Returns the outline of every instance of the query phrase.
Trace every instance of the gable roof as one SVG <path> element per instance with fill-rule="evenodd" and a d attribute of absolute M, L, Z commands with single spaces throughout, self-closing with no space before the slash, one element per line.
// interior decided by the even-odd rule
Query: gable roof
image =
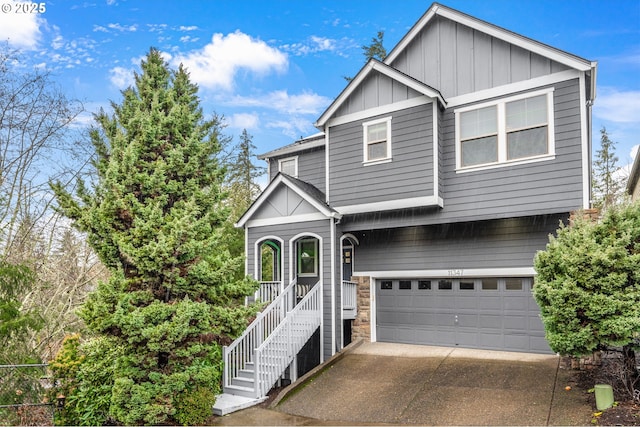
<path fill-rule="evenodd" d="M 358 86 L 365 80 L 368 75 L 374 71 L 378 72 L 422 94 L 439 101 L 443 106 L 447 105 L 445 100 L 441 93 L 436 89 L 372 57 L 367 63 L 349 83 L 347 86 L 314 124 L 317 128 L 322 129 L 326 123 L 338 109 L 349 97 Z"/>
<path fill-rule="evenodd" d="M 573 69 L 590 74 L 591 81 L 588 99 L 594 101 L 596 94 L 596 80 L 597 62 L 588 60 L 545 44 L 450 8 L 434 2 L 425 13 L 390 52 L 383 62 L 373 59 L 369 60 L 354 78 L 320 117 L 314 125 L 321 130 L 333 115 L 373 70 L 377 71 L 425 95 L 438 100 L 446 107 L 446 102 L 440 91 L 390 66 L 432 20 L 439 16 L 463 25 L 561 64 Z"/>
<path fill-rule="evenodd" d="M 339 219 L 343 216 L 328 205 L 324 193 L 312 185 L 301 180 L 279 172 L 273 180 L 269 183 L 265 189 L 238 221 L 234 226 L 240 228 L 244 226 L 267 200 L 270 196 L 280 185 L 284 185 L 291 189 L 303 199 L 328 218 L 335 218 Z"/>
<path fill-rule="evenodd" d="M 516 33 L 437 3 L 433 4 L 391 51 L 385 59 L 385 64 L 391 64 L 399 55 L 435 16 L 440 16 L 469 27 L 509 43 L 543 56 L 572 68 L 582 71 L 589 71 L 595 69 L 596 63 L 534 40 Z"/>

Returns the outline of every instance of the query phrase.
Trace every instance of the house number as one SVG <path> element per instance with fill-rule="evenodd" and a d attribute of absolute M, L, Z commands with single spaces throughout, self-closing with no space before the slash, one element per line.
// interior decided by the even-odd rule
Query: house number
<path fill-rule="evenodd" d="M 449 269 L 448 272 L 449 277 L 462 277 L 463 275 L 463 269 Z"/>

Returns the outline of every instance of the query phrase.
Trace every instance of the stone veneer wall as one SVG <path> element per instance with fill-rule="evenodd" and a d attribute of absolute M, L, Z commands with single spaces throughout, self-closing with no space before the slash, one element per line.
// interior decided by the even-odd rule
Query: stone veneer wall
<path fill-rule="evenodd" d="M 369 342 L 371 341 L 370 305 L 371 298 L 370 293 L 370 284 L 369 277 L 358 277 L 354 276 L 351 280 L 357 283 L 357 314 L 356 318 L 353 322 L 352 333 L 352 341 L 359 339 Z"/>

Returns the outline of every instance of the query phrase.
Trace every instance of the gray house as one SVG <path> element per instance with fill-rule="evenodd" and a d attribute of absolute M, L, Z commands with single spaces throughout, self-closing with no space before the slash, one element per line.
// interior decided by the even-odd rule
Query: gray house
<path fill-rule="evenodd" d="M 441 5 L 434 3 L 383 61 L 370 60 L 314 124 L 321 132 L 260 156 L 269 163 L 270 184 L 237 223 L 246 233 L 246 272 L 263 283 L 258 298 L 274 302 L 236 343 L 225 350 L 225 393 L 260 399 L 283 374 L 293 380 L 309 366 L 327 359 L 356 337 L 374 341 L 546 353 L 551 351 L 546 342 L 538 308 L 531 295 L 534 254 L 545 247 L 551 233 L 576 210 L 590 207 L 591 106 L 595 97 L 596 63 L 554 48 Z"/>

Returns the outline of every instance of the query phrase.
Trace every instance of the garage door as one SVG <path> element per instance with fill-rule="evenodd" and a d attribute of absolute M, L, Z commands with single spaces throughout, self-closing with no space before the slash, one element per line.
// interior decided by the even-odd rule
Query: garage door
<path fill-rule="evenodd" d="M 378 341 L 515 351 L 546 353 L 552 353 L 545 339 L 543 326 L 539 316 L 539 309 L 531 294 L 532 278 L 484 278 L 480 279 L 424 279 L 376 280 L 377 336 Z"/>

